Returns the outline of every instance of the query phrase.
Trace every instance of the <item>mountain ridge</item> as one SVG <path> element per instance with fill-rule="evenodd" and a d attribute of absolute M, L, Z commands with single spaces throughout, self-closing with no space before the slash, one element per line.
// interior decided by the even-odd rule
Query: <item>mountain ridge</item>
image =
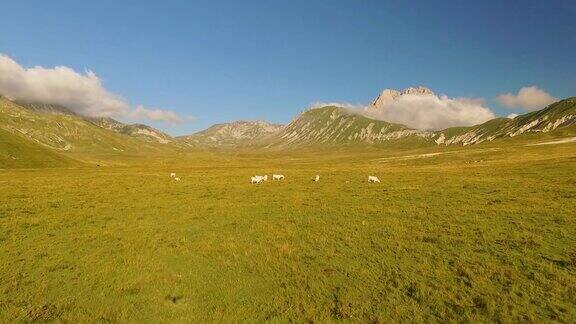
<path fill-rule="evenodd" d="M 173 138 L 169 135 L 148 125 L 142 124 L 141 123 L 127 124 L 120 122 L 112 118 L 106 117 L 97 117 L 95 118 L 88 118 L 89 121 L 100 127 L 120 133 L 141 138 L 147 141 L 153 142 L 157 142 L 161 144 L 166 144 L 172 142 Z"/>
<path fill-rule="evenodd" d="M 284 125 L 275 124 L 261 120 L 252 121 L 244 120 L 241 120 L 232 122 L 215 124 L 206 129 L 200 131 L 190 135 L 181 136 L 176 138 L 178 142 L 183 143 L 188 146 L 233 147 L 240 145 L 250 145 L 252 140 L 260 139 L 270 135 L 280 130 Z"/>
<path fill-rule="evenodd" d="M 547 133 L 560 128 L 568 128 L 576 123 L 576 97 L 567 98 L 554 103 L 541 110 L 527 113 L 511 119 L 499 117 L 478 125 L 462 127 L 453 127 L 437 131 L 420 130 L 372 118 L 356 110 L 333 106 L 311 108 L 301 113 L 286 125 L 275 124 L 260 120 L 252 121 L 243 120 L 226 123 L 220 123 L 190 135 L 173 137 L 146 124 L 126 124 L 107 117 L 94 118 L 81 116 L 62 106 L 48 104 L 15 102 L 0 96 L 0 128 L 27 138 L 44 146 L 61 151 L 109 151 L 117 152 L 147 150 L 157 150 L 164 145 L 167 149 L 198 148 L 292 148 L 323 145 L 348 147 L 353 145 L 384 146 L 388 145 L 425 146 L 472 145 L 504 138 L 510 138 L 529 133 Z M 400 91 L 385 89 L 374 103 L 383 95 L 391 97 L 406 95 L 435 95 L 429 88 L 417 87 Z"/>
<path fill-rule="evenodd" d="M 511 138 L 527 133 L 547 133 L 560 128 L 566 128 L 576 124 L 576 97 L 571 97 L 554 103 L 541 110 L 510 118 L 498 117 L 481 124 L 472 126 L 453 127 L 437 131 L 430 131 L 414 129 L 400 124 L 395 124 L 366 117 L 359 112 L 340 107 L 330 106 L 310 109 L 301 114 L 288 124 L 272 139 L 267 139 L 266 146 L 287 147 L 292 145 L 301 146 L 318 144 L 327 145 L 348 145 L 356 143 L 371 145 L 387 145 L 394 141 L 410 141 L 412 145 L 459 145 L 464 146 L 483 143 L 503 138 Z"/>

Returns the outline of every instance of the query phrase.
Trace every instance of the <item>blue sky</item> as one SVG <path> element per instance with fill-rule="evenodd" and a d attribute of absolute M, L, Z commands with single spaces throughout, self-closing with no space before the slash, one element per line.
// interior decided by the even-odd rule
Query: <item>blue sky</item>
<path fill-rule="evenodd" d="M 0 51 L 25 67 L 65 65 L 81 73 L 89 69 L 97 74 L 106 89 L 123 97 L 131 103 L 171 110 L 182 116 L 195 116 L 195 121 L 186 120 L 178 125 L 154 122 L 150 123 L 177 135 L 190 133 L 215 123 L 240 119 L 261 119 L 282 123 L 287 122 L 314 101 L 368 104 L 382 89 L 423 85 L 451 97 L 482 97 L 496 114 L 506 115 L 523 109 L 506 109 L 493 99 L 501 93 L 516 93 L 521 87 L 534 85 L 557 98 L 576 96 L 576 3 L 572 1 L 340 1 L 105 1 L 57 1 L 8 1 L 1 5 L 3 14 L 0 23 Z"/>

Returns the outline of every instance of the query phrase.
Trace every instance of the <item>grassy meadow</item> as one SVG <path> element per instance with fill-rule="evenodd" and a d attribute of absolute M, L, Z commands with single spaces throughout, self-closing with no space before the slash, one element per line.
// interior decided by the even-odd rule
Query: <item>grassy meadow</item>
<path fill-rule="evenodd" d="M 250 322 L 324 321 L 509 322 L 576 321 L 576 143 L 530 146 L 494 143 L 467 148 L 421 149 L 409 151 L 389 151 L 382 149 L 337 152 L 189 153 L 118 160 L 108 156 L 99 167 L 92 163 L 61 168 L 0 170 L 0 322 L 24 321 L 101 322 L 203 322 L 207 321 Z M 250 185 L 250 175 L 283 173 L 287 180 Z M 367 184 L 367 175 L 378 175 L 381 184 Z M 182 181 L 171 181 L 169 173 L 176 172 Z M 316 183 L 310 180 L 316 173 L 322 178 Z"/>

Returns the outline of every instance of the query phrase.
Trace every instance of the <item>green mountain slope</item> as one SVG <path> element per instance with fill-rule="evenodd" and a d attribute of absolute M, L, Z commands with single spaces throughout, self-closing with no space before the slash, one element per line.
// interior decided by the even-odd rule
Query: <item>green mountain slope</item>
<path fill-rule="evenodd" d="M 309 110 L 303 113 L 286 126 L 269 138 L 262 140 L 269 146 L 285 147 L 313 145 L 333 145 L 345 146 L 361 144 L 370 145 L 391 145 L 409 147 L 431 145 L 470 145 L 500 139 L 505 139 L 527 134 L 542 134 L 554 131 L 553 135 L 561 133 L 557 130 L 563 130 L 562 136 L 566 136 L 566 132 L 571 133 L 572 125 L 576 125 L 576 98 L 568 98 L 552 104 L 544 109 L 513 118 L 496 118 L 479 125 L 468 127 L 454 127 L 439 131 L 426 131 L 411 129 L 405 126 L 372 119 L 342 108 L 334 107 L 326 107 Z"/>
<path fill-rule="evenodd" d="M 514 137 L 525 134 L 549 133 L 558 129 L 564 129 L 576 124 L 576 97 L 572 97 L 556 102 L 541 110 L 528 113 L 517 117 L 513 119 L 503 118 L 497 118 L 476 126 L 468 127 L 451 128 L 437 132 L 436 141 L 439 144 L 451 145 L 452 144 L 467 145 L 476 144 L 501 138 L 502 139 Z"/>
<path fill-rule="evenodd" d="M 149 142 L 155 142 L 163 144 L 169 143 L 173 140 L 171 136 L 150 126 L 142 124 L 126 124 L 118 121 L 112 118 L 104 117 L 83 117 L 77 114 L 65 107 L 59 105 L 36 103 L 25 103 L 17 102 L 18 105 L 30 110 L 31 110 L 41 113 L 46 113 L 66 115 L 74 116 L 88 121 L 102 128 L 114 131 L 115 132 L 139 138 Z"/>
<path fill-rule="evenodd" d="M 106 153 L 117 152 L 136 152 L 162 150 L 162 145 L 157 142 L 143 140 L 141 136 L 135 136 L 116 130 L 107 129 L 91 120 L 75 114 L 60 106 L 36 104 L 23 104 L 14 102 L 0 96 L 0 128 L 12 133 L 17 134 L 42 145 L 59 151 L 72 152 Z"/>
<path fill-rule="evenodd" d="M 4 130 L 0 129 L 0 169 L 23 168 L 32 168 L 57 167 L 79 165 L 80 163 L 51 150 L 36 143 L 30 141 L 23 137 Z"/>
<path fill-rule="evenodd" d="M 339 107 L 327 107 L 311 109 L 303 113 L 270 138 L 263 140 L 270 146 L 287 147 L 291 146 L 326 145 L 345 145 L 370 144 L 383 145 L 401 142 L 406 143 L 426 143 L 434 133 L 411 129 L 405 126 L 372 119 L 366 117 Z"/>

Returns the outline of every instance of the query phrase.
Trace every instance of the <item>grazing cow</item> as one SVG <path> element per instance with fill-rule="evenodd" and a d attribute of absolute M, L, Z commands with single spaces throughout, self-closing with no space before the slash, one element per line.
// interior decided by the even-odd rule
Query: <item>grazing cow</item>
<path fill-rule="evenodd" d="M 265 179 L 261 176 L 254 176 L 252 177 L 251 178 L 251 184 L 256 184 L 261 182 Z"/>
<path fill-rule="evenodd" d="M 175 182 L 176 181 L 180 181 L 180 178 L 178 177 L 174 177 Z"/>
<path fill-rule="evenodd" d="M 375 183 L 380 183 L 380 181 L 378 177 L 374 176 L 368 176 L 368 182 Z"/>
<path fill-rule="evenodd" d="M 269 176 L 266 175 L 262 176 L 262 180 L 265 181 L 269 180 L 268 179 L 268 177 Z"/>
<path fill-rule="evenodd" d="M 283 180 L 285 179 L 284 175 L 280 174 L 273 174 L 272 179 L 275 180 Z"/>
<path fill-rule="evenodd" d="M 313 181 L 318 182 L 320 178 L 319 174 L 318 176 L 317 174 L 314 179 L 313 180 Z"/>
<path fill-rule="evenodd" d="M 176 173 L 170 173 L 170 177 L 174 178 L 175 176 L 176 178 Z"/>

